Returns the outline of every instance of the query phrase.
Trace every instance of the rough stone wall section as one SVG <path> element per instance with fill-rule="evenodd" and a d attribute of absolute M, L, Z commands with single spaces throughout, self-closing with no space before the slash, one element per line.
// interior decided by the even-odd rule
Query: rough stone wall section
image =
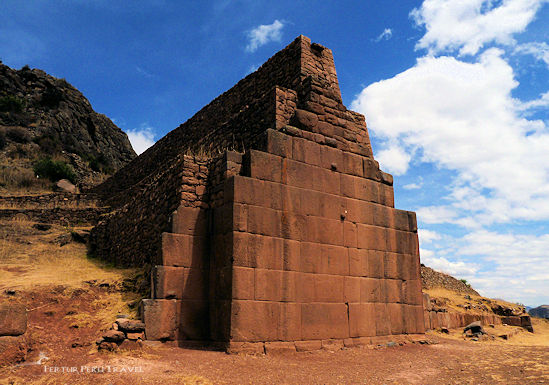
<path fill-rule="evenodd" d="M 117 209 L 106 215 L 103 219 L 92 231 L 90 235 L 91 251 L 95 256 L 115 262 L 120 265 L 131 266 L 150 266 L 156 264 L 161 264 L 161 257 L 162 233 L 169 230 L 172 213 L 180 206 L 199 207 L 207 208 L 206 195 L 206 182 L 208 174 L 208 161 L 192 156 L 182 155 L 176 159 L 170 167 L 153 174 L 128 190 L 124 196 L 125 202 L 112 200 L 120 199 L 120 195 L 104 201 Z"/>

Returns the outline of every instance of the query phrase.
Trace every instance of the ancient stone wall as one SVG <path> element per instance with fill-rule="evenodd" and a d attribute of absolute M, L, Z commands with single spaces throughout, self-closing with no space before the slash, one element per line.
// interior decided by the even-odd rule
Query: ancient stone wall
<path fill-rule="evenodd" d="M 181 155 L 168 168 L 152 174 L 136 185 L 131 187 L 123 197 L 124 201 L 120 200 L 120 196 L 114 196 L 121 201 L 105 200 L 113 206 L 117 208 L 104 217 L 100 223 L 92 230 L 90 237 L 91 252 L 96 256 L 126 266 L 141 266 L 161 264 L 161 251 L 162 233 L 169 230 L 171 214 L 181 205 L 187 205 L 193 207 L 199 207 L 205 204 L 206 181 L 208 172 L 208 161 L 191 156 Z"/>
<path fill-rule="evenodd" d="M 364 116 L 346 109 L 342 102 L 331 51 L 301 36 L 256 71 L 226 92 L 97 189 L 116 210 L 92 232 L 96 253 L 125 264 L 153 263 L 151 299 L 142 302 L 147 339 L 179 341 L 211 341 L 232 350 L 276 348 L 306 350 L 329 344 L 365 344 L 377 338 L 422 334 L 424 327 L 417 228 L 415 213 L 394 209 L 393 177 L 381 171 L 373 157 Z M 222 153 L 202 162 L 183 155 L 188 149 Z"/>

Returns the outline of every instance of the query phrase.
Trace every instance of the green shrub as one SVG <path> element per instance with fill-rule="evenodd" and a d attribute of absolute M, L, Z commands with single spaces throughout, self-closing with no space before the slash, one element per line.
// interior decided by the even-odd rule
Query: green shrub
<path fill-rule="evenodd" d="M 25 101 L 13 95 L 8 95 L 0 97 L 0 112 L 22 112 L 25 106 Z"/>
<path fill-rule="evenodd" d="M 36 162 L 33 168 L 36 175 L 40 177 L 49 179 L 54 182 L 55 182 L 61 179 L 66 179 L 72 182 L 72 183 L 76 183 L 76 174 L 73 169 L 70 165 L 63 161 L 55 161 L 50 158 L 46 158 L 40 160 Z"/>

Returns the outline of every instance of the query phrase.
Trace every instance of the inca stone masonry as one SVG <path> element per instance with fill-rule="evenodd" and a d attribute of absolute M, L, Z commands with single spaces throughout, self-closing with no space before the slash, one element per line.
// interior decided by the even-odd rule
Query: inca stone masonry
<path fill-rule="evenodd" d="M 94 190 L 115 209 L 92 231 L 91 242 L 95 254 L 123 265 L 146 267 L 151 273 L 153 298 L 142 301 L 147 339 L 183 342 L 199 341 L 221 346 L 231 351 L 310 350 L 326 345 L 357 345 L 424 333 L 424 326 L 416 214 L 394 208 L 393 177 L 379 169 L 379 164 L 374 160 L 364 116 L 346 109 L 342 101 L 331 50 L 300 36 L 257 69 Z"/>

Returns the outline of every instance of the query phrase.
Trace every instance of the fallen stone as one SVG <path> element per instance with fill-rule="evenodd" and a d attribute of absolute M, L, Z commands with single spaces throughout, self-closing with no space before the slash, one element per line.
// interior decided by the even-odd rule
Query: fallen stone
<path fill-rule="evenodd" d="M 126 337 L 125 338 L 125 334 L 120 331 L 114 330 L 109 330 L 103 334 L 103 339 L 108 342 L 119 342 L 123 341 Z"/>
<path fill-rule="evenodd" d="M 21 335 L 25 333 L 27 329 L 27 312 L 25 306 L 21 304 L 0 304 L 0 336 L 17 336 Z"/>
<path fill-rule="evenodd" d="M 72 193 L 76 193 L 77 191 L 77 187 L 68 180 L 66 179 L 62 179 L 57 182 L 56 183 L 56 187 L 64 191 L 66 191 Z"/>
<path fill-rule="evenodd" d="M 139 332 L 135 333 L 128 332 L 127 334 L 126 332 L 126 338 L 130 340 L 139 340 L 139 339 L 143 340 L 144 338 L 144 334 L 143 332 Z"/>
<path fill-rule="evenodd" d="M 141 350 L 143 347 L 143 341 L 139 340 L 132 340 L 126 339 L 117 347 L 122 350 Z"/>
<path fill-rule="evenodd" d="M 117 319 L 116 322 L 118 325 L 120 330 L 127 333 L 129 332 L 132 333 L 141 332 L 145 331 L 145 324 L 142 322 L 137 320 L 123 319 Z"/>
<path fill-rule="evenodd" d="M 449 329 L 445 327 L 442 327 L 440 330 L 440 332 L 445 334 L 449 334 Z"/>
<path fill-rule="evenodd" d="M 471 323 L 464 328 L 463 333 L 465 333 L 468 331 L 469 331 L 474 335 L 481 334 L 485 334 L 480 321 L 476 321 Z"/>
<path fill-rule="evenodd" d="M 30 345 L 26 336 L 4 336 L 0 338 L 0 367 L 2 367 L 15 364 L 26 360 L 28 352 L 30 351 Z"/>
<path fill-rule="evenodd" d="M 51 224 L 41 223 L 37 223 L 32 226 L 32 227 L 40 231 L 45 231 L 50 230 L 52 226 Z"/>
<path fill-rule="evenodd" d="M 98 347 L 99 350 L 104 350 L 113 351 L 117 349 L 118 349 L 118 344 L 114 342 L 110 342 L 104 341 L 100 343 Z"/>

